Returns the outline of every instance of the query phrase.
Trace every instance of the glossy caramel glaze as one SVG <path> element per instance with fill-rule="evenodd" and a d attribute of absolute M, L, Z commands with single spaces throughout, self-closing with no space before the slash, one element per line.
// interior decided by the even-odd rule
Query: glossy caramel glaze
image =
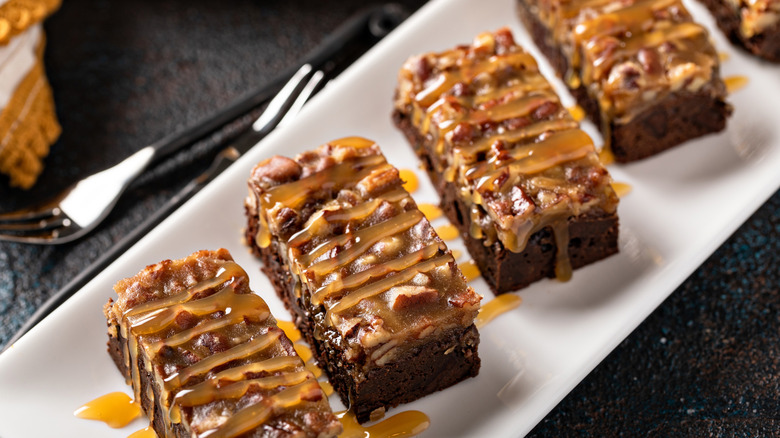
<path fill-rule="evenodd" d="M 258 164 L 249 180 L 250 191 L 246 205 L 249 216 L 259 215 L 260 226 L 255 241 L 260 248 L 272 243 L 292 274 L 294 287 L 306 309 L 317 323 L 314 336 L 341 344 L 346 358 L 362 370 L 391 363 L 428 341 L 430 337 L 454 328 L 471 326 L 479 308 L 480 296 L 467 286 L 450 253 L 402 185 L 398 170 L 386 162 L 377 145 L 366 139 L 354 137 L 334 141 L 292 159 L 281 157 L 274 157 Z"/>
<path fill-rule="evenodd" d="M 123 347 L 125 363 L 137 400 L 152 393 L 141 394 L 141 373 L 147 373 L 159 392 L 159 400 L 155 400 L 163 409 L 164 436 L 173 436 L 173 430 L 184 428 L 190 436 L 233 437 L 252 431 L 260 436 L 273 436 L 279 429 L 303 436 L 335 436 L 340 429 L 314 376 L 307 370 L 271 314 L 266 303 L 249 289 L 247 274 L 233 260 L 226 250 L 198 252 L 184 259 L 151 265 L 134 277 L 119 281 L 114 287 L 119 299 L 106 307 L 110 336 L 125 340 Z"/>
<path fill-rule="evenodd" d="M 534 59 L 515 43 L 509 30 L 503 29 L 496 32 L 478 35 L 471 46 L 461 46 L 445 52 L 411 57 L 401 69 L 395 105 L 396 110 L 408 116 L 422 135 L 432 137 L 437 150 L 443 157 L 441 168 L 432 169 L 458 188 L 458 194 L 471 211 L 471 236 L 490 246 L 498 240 L 510 251 L 522 253 L 530 235 L 549 226 L 563 244 L 558 247 L 559 278 L 566 279 L 570 274 L 567 252 L 568 242 L 567 231 L 569 218 L 585 214 L 609 215 L 616 211 L 618 200 L 610 186 L 610 177 L 599 161 L 592 140 L 583 132 L 540 73 Z"/>
<path fill-rule="evenodd" d="M 538 2 L 528 2 L 529 7 L 552 32 L 557 46 L 561 47 L 569 61 L 569 69 L 564 78 L 571 88 L 586 87 L 589 94 L 598 102 L 603 120 L 625 123 L 670 93 L 685 91 L 695 93 L 705 90 L 721 100 L 726 96 L 723 84 L 717 77 L 719 59 L 705 28 L 693 22 L 691 16 L 680 0 L 542 0 Z"/>

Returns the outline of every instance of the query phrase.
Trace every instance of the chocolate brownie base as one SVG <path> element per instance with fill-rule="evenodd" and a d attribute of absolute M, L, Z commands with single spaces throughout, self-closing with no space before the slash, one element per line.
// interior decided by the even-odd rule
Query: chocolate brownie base
<path fill-rule="evenodd" d="M 780 23 L 777 24 L 761 33 L 749 38 L 745 38 L 740 31 L 740 27 L 741 23 L 739 15 L 727 4 L 722 0 L 700 0 L 711 12 L 715 18 L 719 27 L 723 32 L 733 43 L 742 47 L 757 56 L 773 62 L 780 62 Z"/>
<path fill-rule="evenodd" d="M 712 98 L 705 90 L 697 93 L 685 92 L 676 92 L 659 101 L 626 123 L 617 123 L 610 121 L 607 125 L 602 121 L 598 102 L 590 96 L 584 86 L 570 90 L 578 103 L 596 125 L 602 127 L 601 131 L 604 136 L 609 135 L 608 143 L 617 162 L 626 163 L 642 159 L 659 153 L 688 140 L 725 129 L 727 117 L 731 114 L 731 107 L 725 102 Z M 518 14 L 534 41 L 560 76 L 564 76 L 569 67 L 568 59 L 554 42 L 550 31 L 528 8 L 524 1 L 517 1 Z"/>
<path fill-rule="evenodd" d="M 153 384 L 153 378 L 147 370 L 145 361 L 143 355 L 139 355 L 138 360 L 138 369 L 140 372 L 140 404 L 147 416 L 152 419 L 152 426 L 155 431 L 166 431 L 162 408 L 157 401 L 162 400 L 162 396 L 157 389 L 157 385 Z M 110 336 L 108 343 L 108 353 L 116 365 L 119 370 L 128 382 L 130 381 L 130 367 L 126 366 L 124 351 L 122 346 L 127 344 L 127 340 L 122 335 L 119 325 L 114 325 L 110 330 L 116 333 L 116 336 Z M 172 424 L 174 435 L 170 438 L 189 438 L 190 435 L 181 424 Z"/>
<path fill-rule="evenodd" d="M 379 411 L 418 399 L 426 395 L 446 388 L 479 373 L 480 361 L 477 352 L 479 337 L 476 327 L 472 325 L 464 330 L 459 328 L 438 336 L 436 341 L 426 343 L 419 348 L 411 350 L 394 362 L 380 367 L 373 367 L 364 378 L 358 379 L 359 373 L 355 364 L 342 356 L 343 347 L 338 344 L 339 336 L 335 331 L 328 329 L 318 337 L 314 334 L 323 330 L 317 327 L 315 320 L 324 317 L 324 311 L 317 315 L 307 315 L 306 308 L 294 290 L 294 281 L 288 270 L 279 257 L 277 243 L 273 241 L 265 250 L 253 244 L 251 251 L 262 259 L 264 266 L 263 271 L 271 280 L 278 295 L 292 315 L 295 323 L 310 346 L 317 363 L 326 373 L 330 382 L 345 404 L 354 410 L 357 420 L 362 423 L 370 420 L 372 412 Z M 249 242 L 256 235 L 258 223 L 257 218 L 250 215 L 246 236 Z"/>
<path fill-rule="evenodd" d="M 398 111 L 394 111 L 393 116 L 394 123 L 404 134 L 423 163 L 424 167 L 441 198 L 441 208 L 450 221 L 457 226 L 469 252 L 492 290 L 497 295 L 519 289 L 544 278 L 555 278 L 556 246 L 550 227 L 545 228 L 531 235 L 524 251 L 517 253 L 509 251 L 499 242 L 486 247 L 482 240 L 471 237 L 469 231 L 471 225 L 469 210 L 458 195 L 456 185 L 446 182 L 435 169 L 443 165 L 437 162 L 439 155 L 434 152 L 431 142 L 421 135 L 406 116 Z M 617 214 L 600 216 L 583 215 L 569 219 L 569 244 L 568 249 L 572 270 L 595 262 L 618 252 L 617 244 L 619 227 Z"/>

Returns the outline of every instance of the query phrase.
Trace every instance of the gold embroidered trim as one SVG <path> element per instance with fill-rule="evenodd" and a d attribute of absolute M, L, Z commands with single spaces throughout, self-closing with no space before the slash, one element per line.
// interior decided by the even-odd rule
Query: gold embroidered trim
<path fill-rule="evenodd" d="M 0 114 L 0 172 L 8 175 L 12 186 L 28 189 L 34 185 L 43 168 L 42 159 L 48 154 L 50 145 L 60 136 L 61 128 L 56 117 L 51 89 L 44 71 L 42 57 L 45 44 L 45 38 L 42 32 L 40 42 L 36 50 L 37 59 L 33 67 L 17 88 L 6 106 Z"/>
<path fill-rule="evenodd" d="M 59 8 L 62 0 L 9 0 L 0 7 L 0 45 L 5 45 L 15 36 L 23 32 L 33 25 L 41 21 L 46 17 Z"/>

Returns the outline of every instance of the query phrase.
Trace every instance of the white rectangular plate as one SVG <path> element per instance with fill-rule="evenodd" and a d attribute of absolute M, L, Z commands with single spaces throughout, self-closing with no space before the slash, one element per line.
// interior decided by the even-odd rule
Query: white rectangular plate
<path fill-rule="evenodd" d="M 776 116 L 780 99 L 780 68 L 764 64 L 733 48 L 713 26 L 710 16 L 698 4 L 688 4 L 697 19 L 708 26 L 719 51 L 729 54 L 722 75 L 748 75 L 750 84 L 729 98 L 736 110 L 727 132 L 702 138 L 637 164 L 609 167 L 616 181 L 629 183 L 634 189 L 619 205 L 621 227 L 620 254 L 575 272 L 571 282 L 541 281 L 519 292 L 523 305 L 481 329 L 482 368 L 478 377 L 389 412 L 414 409 L 428 413 L 432 423 L 425 436 L 517 437 L 528 432 L 780 186 L 780 138 Z M 61 436 L 122 437 L 149 424 L 141 419 L 118 431 L 97 422 L 76 419 L 71 412 L 83 403 L 110 391 L 130 391 L 106 352 L 106 326 L 101 310 L 116 281 L 162 259 L 183 257 L 199 249 L 227 248 L 250 275 L 252 288 L 267 300 L 277 318 L 290 318 L 241 240 L 246 179 L 253 164 L 274 154 L 291 155 L 343 136 L 361 135 L 378 141 L 390 162 L 401 168 L 417 169 L 418 161 L 400 133 L 391 125 L 390 114 L 397 72 L 408 56 L 470 42 L 477 33 L 509 25 L 519 42 L 534 53 L 549 78 L 549 68 L 517 20 L 513 1 L 436 0 L 424 7 L 318 95 L 291 126 L 281 127 L 114 263 L 0 357 L 0 435 L 4 438 Z M 438 203 L 435 193 L 422 172 L 417 170 L 422 185 L 414 195 L 418 202 Z M 472 284 L 488 301 L 493 296 L 481 279 Z M 342 407 L 335 396 L 330 399 L 337 409 Z M 463 250 L 459 240 L 449 246 Z M 566 103 L 572 98 L 562 92 Z"/>

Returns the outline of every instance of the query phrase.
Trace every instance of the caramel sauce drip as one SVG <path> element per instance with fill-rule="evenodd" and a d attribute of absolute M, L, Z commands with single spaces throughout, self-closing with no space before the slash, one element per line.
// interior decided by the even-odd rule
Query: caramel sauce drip
<path fill-rule="evenodd" d="M 403 187 L 406 191 L 410 193 L 414 193 L 419 187 L 419 181 L 415 172 L 411 170 L 407 169 L 399 169 L 399 176 L 403 182 Z"/>
<path fill-rule="evenodd" d="M 585 119 L 585 112 L 583 108 L 578 105 L 574 105 L 566 108 L 567 110 L 575 121 L 579 122 Z"/>
<path fill-rule="evenodd" d="M 613 182 L 611 185 L 616 194 L 620 198 L 622 198 L 629 194 L 632 190 L 632 186 L 630 184 L 618 182 Z"/>
<path fill-rule="evenodd" d="M 506 293 L 500 295 L 484 304 L 483 305 L 475 321 L 475 325 L 480 329 L 502 314 L 518 307 L 522 301 L 521 297 L 518 296 L 511 293 Z"/>
<path fill-rule="evenodd" d="M 123 392 L 113 392 L 97 398 L 85 404 L 77 409 L 74 413 L 75 416 L 84 419 L 101 421 L 113 428 L 121 428 L 127 425 L 141 414 L 141 408 L 139 404 L 134 402 L 132 398 Z"/>
<path fill-rule="evenodd" d="M 461 271 L 468 282 L 472 281 L 477 278 L 480 277 L 481 273 L 473 260 L 469 260 L 459 264 Z M 455 255 L 455 251 L 453 249 L 453 255 L 457 258 Z"/>
<path fill-rule="evenodd" d="M 604 146 L 599 152 L 599 159 L 605 166 L 610 165 L 615 163 L 615 158 L 611 148 Z"/>
<path fill-rule="evenodd" d="M 313 357 L 313 353 L 311 349 L 305 345 L 297 342 L 294 346 L 296 352 L 299 356 L 305 363 L 310 361 Z"/>
<path fill-rule="evenodd" d="M 328 397 L 334 393 L 335 392 L 333 386 L 327 381 L 320 381 L 319 384 L 326 396 Z"/>
<path fill-rule="evenodd" d="M 724 82 L 728 93 L 732 93 L 737 91 L 743 88 L 747 85 L 749 81 L 748 77 L 740 75 L 734 75 L 736 76 L 731 76 L 724 78 Z"/>
<path fill-rule="evenodd" d="M 128 438 L 157 438 L 157 435 L 154 430 L 152 426 L 150 425 L 143 429 L 141 429 L 135 432 L 128 436 Z"/>
<path fill-rule="evenodd" d="M 432 221 L 442 216 L 443 212 L 438 206 L 432 204 L 422 203 L 418 204 L 418 208 L 429 221 Z"/>
<path fill-rule="evenodd" d="M 459 235 L 458 228 L 451 224 L 446 224 L 438 227 L 436 229 L 437 234 L 439 235 L 441 239 L 447 241 L 456 239 Z"/>
<path fill-rule="evenodd" d="M 277 321 L 277 326 L 284 331 L 285 334 L 291 342 L 296 342 L 301 339 L 301 332 L 296 328 L 294 323 L 289 321 L 282 321 Z"/>
<path fill-rule="evenodd" d="M 354 414 L 352 411 L 344 411 L 336 414 L 342 424 L 344 430 L 339 438 L 377 438 L 390 437 L 399 438 L 416 436 L 426 430 L 430 424 L 430 419 L 423 413 L 419 411 L 407 411 L 401 412 L 370 426 L 363 426 L 358 423 Z"/>

